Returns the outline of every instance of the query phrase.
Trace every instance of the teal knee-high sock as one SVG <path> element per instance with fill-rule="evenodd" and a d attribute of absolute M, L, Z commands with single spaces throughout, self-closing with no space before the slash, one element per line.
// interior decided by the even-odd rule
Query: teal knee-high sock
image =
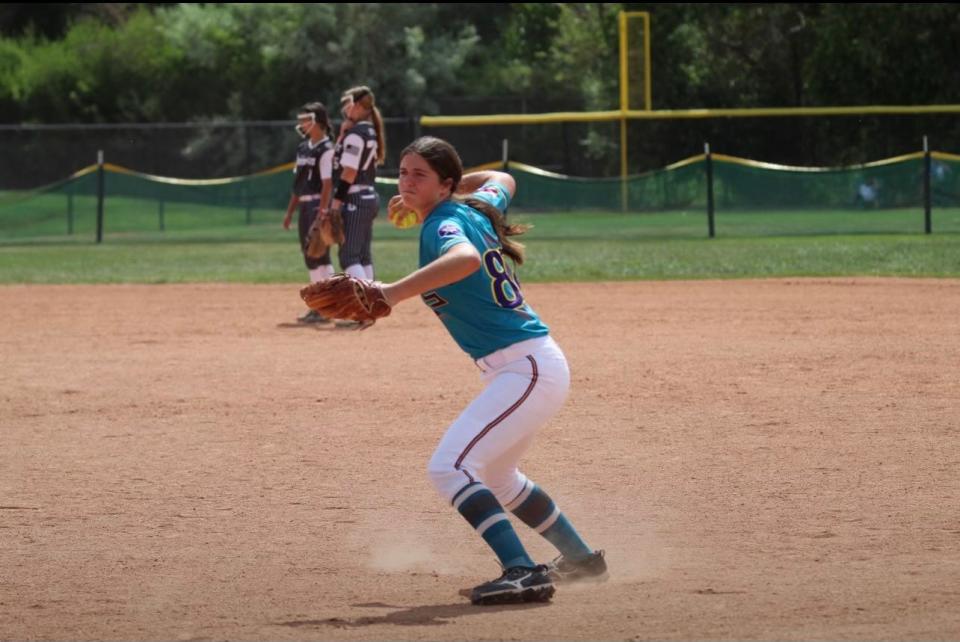
<path fill-rule="evenodd" d="M 479 482 L 474 482 L 460 490 L 453 500 L 453 505 L 487 543 L 497 556 L 502 566 L 506 569 L 516 566 L 532 567 L 536 566 L 519 539 L 503 508 L 491 491 Z"/>
<path fill-rule="evenodd" d="M 543 489 L 528 480 L 526 486 L 519 496 L 507 506 L 519 519 L 539 533 L 552 544 L 567 558 L 574 560 L 584 559 L 594 552 L 582 539 L 572 524 Z"/>

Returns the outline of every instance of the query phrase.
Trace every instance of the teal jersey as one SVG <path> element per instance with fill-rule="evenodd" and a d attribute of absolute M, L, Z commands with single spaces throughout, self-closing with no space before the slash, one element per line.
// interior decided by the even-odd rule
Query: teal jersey
<path fill-rule="evenodd" d="M 455 283 L 424 293 L 422 299 L 438 316 L 459 346 L 475 360 L 515 343 L 549 334 L 549 329 L 525 301 L 518 282 L 502 252 L 499 240 L 491 222 L 485 215 L 465 204 L 449 200 L 434 208 L 423 223 L 420 236 L 420 267 L 426 266 L 458 243 L 471 243 L 483 259 L 481 267 L 469 276 Z M 489 202 L 504 213 L 509 204 L 509 194 L 500 184 L 487 183 L 470 197 Z"/>

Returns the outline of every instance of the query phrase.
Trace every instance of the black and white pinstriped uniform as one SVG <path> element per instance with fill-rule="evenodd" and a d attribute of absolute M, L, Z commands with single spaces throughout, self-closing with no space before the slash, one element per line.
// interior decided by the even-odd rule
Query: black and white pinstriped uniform
<path fill-rule="evenodd" d="M 308 257 L 306 253 L 308 232 L 317 214 L 320 203 L 323 179 L 332 179 L 333 163 L 335 148 L 328 136 L 314 144 L 309 138 L 298 144 L 293 192 L 299 199 L 298 232 L 305 263 L 308 270 L 331 264 L 329 248 L 323 256 L 315 259 Z"/>
<path fill-rule="evenodd" d="M 343 137 L 337 145 L 334 160 L 334 170 L 340 172 L 345 168 L 353 168 L 357 170 L 356 177 L 343 204 L 343 212 L 345 241 L 340 247 L 339 258 L 342 270 L 353 264 L 368 265 L 373 264 L 371 251 L 373 222 L 379 212 L 380 199 L 374 188 L 378 145 L 376 130 L 370 121 L 363 121 L 354 125 Z"/>

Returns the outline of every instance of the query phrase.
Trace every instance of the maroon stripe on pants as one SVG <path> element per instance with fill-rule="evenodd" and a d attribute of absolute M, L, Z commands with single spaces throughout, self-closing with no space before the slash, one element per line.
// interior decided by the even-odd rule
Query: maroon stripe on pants
<path fill-rule="evenodd" d="M 522 405 L 529 396 L 537 383 L 538 377 L 538 369 L 536 361 L 531 355 L 526 355 L 532 366 L 532 378 L 528 387 L 519 400 L 494 420 L 485 426 L 478 435 L 475 436 L 459 456 L 455 464 L 455 469 L 459 470 L 463 460 L 474 446 L 488 433 Z"/>

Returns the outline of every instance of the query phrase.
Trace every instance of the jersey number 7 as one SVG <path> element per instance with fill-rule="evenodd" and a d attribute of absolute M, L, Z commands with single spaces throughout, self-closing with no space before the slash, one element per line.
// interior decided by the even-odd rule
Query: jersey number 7
<path fill-rule="evenodd" d="M 366 146 L 369 150 L 369 155 L 367 161 L 361 171 L 367 171 L 371 166 L 376 159 L 377 153 L 378 144 L 377 140 L 367 140 Z"/>

